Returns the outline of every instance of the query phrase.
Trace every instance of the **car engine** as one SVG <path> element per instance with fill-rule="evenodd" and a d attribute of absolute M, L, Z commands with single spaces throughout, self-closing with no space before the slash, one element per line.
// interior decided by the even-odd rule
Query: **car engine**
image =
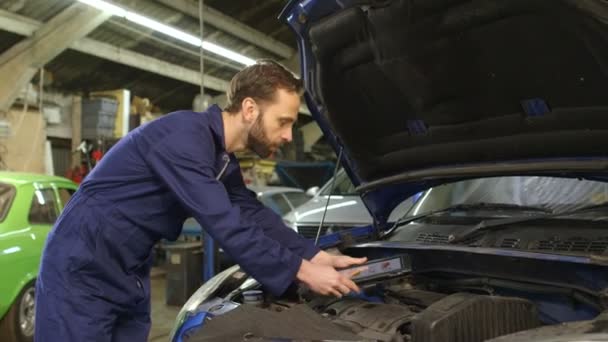
<path fill-rule="evenodd" d="M 424 342 L 447 341 L 460 342 L 481 341 L 494 337 L 532 328 L 539 325 L 535 307 L 531 302 L 517 298 L 497 297 L 464 293 L 458 293 L 441 298 L 428 306 L 402 303 L 398 304 L 372 303 L 362 300 L 345 299 L 326 307 L 323 311 L 335 324 L 342 326 L 364 338 L 382 341 L 416 341 Z M 405 291 L 397 294 L 408 301 L 417 301 L 419 294 L 431 298 L 434 293 L 426 293 Z"/>
<path fill-rule="evenodd" d="M 220 341 L 233 340 L 262 341 L 279 339 L 300 340 L 384 341 L 445 342 L 468 342 L 483 341 L 540 326 L 537 309 L 534 303 L 524 299 L 466 292 L 445 293 L 414 285 L 407 276 L 396 279 L 367 283 L 360 295 L 339 298 L 319 296 L 301 289 L 293 289 L 280 299 L 266 296 L 259 301 L 248 303 L 243 294 L 236 296 L 231 304 L 239 307 L 206 322 L 205 328 L 190 336 L 186 341 Z M 212 312 L 223 309 L 221 305 L 208 309 Z"/>

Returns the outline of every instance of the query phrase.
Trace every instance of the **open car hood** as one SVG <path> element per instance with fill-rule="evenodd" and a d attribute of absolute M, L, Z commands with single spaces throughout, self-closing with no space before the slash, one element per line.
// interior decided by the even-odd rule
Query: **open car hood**
<path fill-rule="evenodd" d="M 608 180 L 608 161 L 605 146 L 608 135 L 608 3 L 601 0 L 366 0 L 291 0 L 280 16 L 297 35 L 307 105 L 337 154 L 342 151 L 342 162 L 378 226 L 384 226 L 392 209 L 405 198 L 435 185 L 469 178 L 508 175 L 543 175 Z"/>

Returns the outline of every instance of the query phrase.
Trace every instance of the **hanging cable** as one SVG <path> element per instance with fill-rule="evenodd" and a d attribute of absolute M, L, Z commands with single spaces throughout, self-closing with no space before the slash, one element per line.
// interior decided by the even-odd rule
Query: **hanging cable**
<path fill-rule="evenodd" d="M 315 245 L 317 245 L 319 240 L 322 229 L 325 219 L 330 200 L 333 193 L 336 179 L 337 172 L 339 168 L 341 162 L 343 150 L 343 148 L 341 145 L 339 152 L 338 157 L 335 168 L 334 169 L 333 175 L 331 179 L 330 188 L 329 194 L 328 194 L 326 203 L 325 208 L 323 212 L 322 218 L 318 228 L 315 240 Z"/>
<path fill-rule="evenodd" d="M 200 68 L 200 99 L 199 103 L 201 111 L 205 109 L 203 108 L 204 94 L 204 50 L 202 44 L 199 50 Z M 199 15 L 200 37 L 201 41 L 203 41 L 204 27 L 203 15 L 204 5 L 204 0 L 199 0 Z"/>

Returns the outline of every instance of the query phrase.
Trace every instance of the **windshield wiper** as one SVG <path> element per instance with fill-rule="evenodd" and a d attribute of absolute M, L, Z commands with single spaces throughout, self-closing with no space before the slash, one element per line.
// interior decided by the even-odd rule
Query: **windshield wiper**
<path fill-rule="evenodd" d="M 397 228 L 406 224 L 438 214 L 452 212 L 478 210 L 494 210 L 527 211 L 533 211 L 547 213 L 551 213 L 551 210 L 541 207 L 520 205 L 505 203 L 498 203 L 476 202 L 478 203 L 460 204 L 454 205 L 412 216 L 405 216 L 400 219 L 389 229 L 386 232 L 382 237 L 385 238 L 392 234 Z"/>
<path fill-rule="evenodd" d="M 493 221 L 482 221 L 477 225 L 470 228 L 457 235 L 450 235 L 448 239 L 448 243 L 457 243 L 487 231 L 502 229 L 513 224 L 524 223 L 544 219 L 559 217 L 569 216 L 592 210 L 608 208 L 608 201 L 602 203 L 585 206 L 568 211 L 556 212 L 552 212 L 548 214 L 538 215 L 526 217 L 519 217 L 491 220 Z"/>

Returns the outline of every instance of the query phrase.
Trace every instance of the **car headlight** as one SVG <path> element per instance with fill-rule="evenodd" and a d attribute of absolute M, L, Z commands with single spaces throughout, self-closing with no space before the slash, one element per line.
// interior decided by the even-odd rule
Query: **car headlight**
<path fill-rule="evenodd" d="M 298 232 L 297 224 L 294 222 L 287 220 L 283 220 L 284 224 L 288 227 L 292 229 L 296 232 Z"/>
<path fill-rule="evenodd" d="M 170 341 L 172 341 L 175 335 L 186 319 L 188 315 L 196 313 L 197 310 L 200 305 L 210 298 L 226 280 L 235 274 L 236 272 L 240 271 L 239 265 L 235 265 L 221 272 L 217 275 L 209 280 L 198 289 L 188 300 L 183 306 L 178 314 L 173 328 L 170 335 Z"/>

